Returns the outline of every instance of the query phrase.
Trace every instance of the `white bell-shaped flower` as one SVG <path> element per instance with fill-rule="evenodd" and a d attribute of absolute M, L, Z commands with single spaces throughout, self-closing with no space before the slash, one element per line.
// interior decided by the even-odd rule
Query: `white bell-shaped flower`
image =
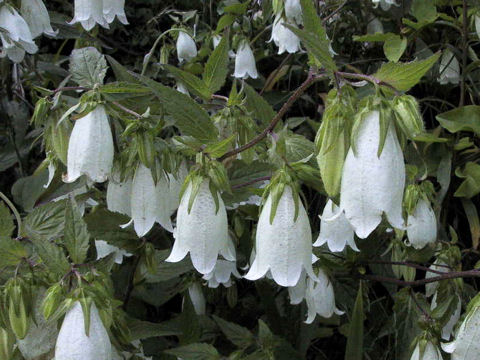
<path fill-rule="evenodd" d="M 212 38 L 213 45 L 214 49 L 217 47 L 222 39 L 223 38 L 219 35 L 214 35 Z"/>
<path fill-rule="evenodd" d="M 115 212 L 129 216 L 131 216 L 131 201 L 132 181 L 131 177 L 122 182 L 119 179 L 119 174 L 113 174 L 110 179 L 108 184 L 106 197 L 107 207 L 109 211 Z"/>
<path fill-rule="evenodd" d="M 285 23 L 282 17 L 278 17 L 280 18 L 275 19 L 272 29 L 272 33 L 270 41 L 274 41 L 275 45 L 279 48 L 278 54 L 282 54 L 286 51 L 289 53 L 297 53 L 300 49 L 300 39 L 288 28 L 283 25 L 287 23 Z"/>
<path fill-rule="evenodd" d="M 188 174 L 188 170 L 185 162 L 183 162 L 178 169 L 177 174 L 168 174 L 168 200 L 166 201 L 166 205 L 168 208 L 167 213 L 171 216 L 177 210 L 180 203 L 180 195 L 181 189 L 186 178 Z"/>
<path fill-rule="evenodd" d="M 438 82 L 443 85 L 450 83 L 455 85 L 459 85 L 461 75 L 460 70 L 460 66 L 458 61 L 452 51 L 448 47 L 443 53 L 440 62 Z"/>
<path fill-rule="evenodd" d="M 109 28 L 108 23 L 105 19 L 103 11 L 103 0 L 74 0 L 74 18 L 68 23 L 71 25 L 78 23 L 80 23 L 85 30 L 90 31 L 97 23 L 105 28 Z"/>
<path fill-rule="evenodd" d="M 40 358 L 47 355 L 54 349 L 58 333 L 57 322 L 51 319 L 47 321 L 44 317 L 41 308 L 44 298 L 46 290 L 45 288 L 41 288 L 37 291 L 33 309 L 33 321 L 30 321 L 28 333 L 24 339 L 17 339 L 17 346 L 25 360 L 32 360 Z"/>
<path fill-rule="evenodd" d="M 239 45 L 237 51 L 235 59 L 235 66 L 234 77 L 242 79 L 246 79 L 249 77 L 256 79 L 258 76 L 254 54 L 247 40 L 243 40 Z"/>
<path fill-rule="evenodd" d="M 168 199 L 168 184 L 166 178 L 162 175 L 158 180 L 157 185 L 155 185 L 151 170 L 146 167 L 141 163 L 136 170 L 132 185 L 131 198 L 131 214 L 134 225 L 134 229 L 139 237 L 146 235 L 151 229 L 156 221 L 168 231 L 173 232 L 170 216 L 165 200 Z"/>
<path fill-rule="evenodd" d="M 125 4 L 125 0 L 103 0 L 103 12 L 104 18 L 107 23 L 112 23 L 116 16 L 122 24 L 127 25 L 128 23 L 124 8 Z"/>
<path fill-rule="evenodd" d="M 445 273 L 449 272 L 449 269 L 444 262 L 438 259 L 428 268 L 430 269 L 439 272 Z M 440 283 L 436 282 L 431 282 L 433 283 L 427 283 L 425 286 L 426 296 L 429 297 L 435 294 Z M 435 272 L 433 272 L 427 271 L 425 275 L 425 279 L 427 279 L 438 276 L 442 275 Z"/>
<path fill-rule="evenodd" d="M 475 27 L 476 33 L 479 38 L 480 38 L 480 17 L 477 13 L 474 17 Z"/>
<path fill-rule="evenodd" d="M 451 360 L 477 360 L 480 353 L 480 306 L 474 306 L 466 316 L 459 328 L 456 334 L 456 338 L 453 342 L 441 344 L 443 350 L 447 353 L 451 353 Z"/>
<path fill-rule="evenodd" d="M 197 282 L 191 284 L 188 288 L 188 293 L 196 314 L 199 315 L 205 315 L 206 313 L 206 300 L 203 293 L 201 285 Z"/>
<path fill-rule="evenodd" d="M 377 7 L 380 3 L 381 8 L 385 11 L 388 11 L 392 5 L 397 6 L 401 6 L 395 2 L 397 1 L 395 0 L 372 0 L 374 7 Z"/>
<path fill-rule="evenodd" d="M 432 343 L 433 342 L 428 341 L 425 346 L 423 354 L 421 354 L 420 343 L 417 343 L 417 344 L 411 357 L 410 360 L 443 360 L 440 349 Z"/>
<path fill-rule="evenodd" d="M 114 155 L 114 149 L 112 133 L 110 127 L 107 114 L 103 105 L 98 105 L 95 109 L 75 122 L 70 138 L 69 142 L 67 158 L 67 175 L 64 181 L 69 183 L 73 182 L 83 175 L 86 175 L 89 180 L 96 182 L 102 182 L 106 181 L 111 172 Z"/>
<path fill-rule="evenodd" d="M 174 232 L 175 242 L 171 254 L 166 260 L 168 262 L 176 262 L 181 261 L 189 252 L 193 265 L 196 270 L 202 274 L 208 274 L 215 268 L 219 252 L 226 260 L 235 261 L 235 257 L 228 250 L 228 221 L 225 206 L 220 195 L 218 194 L 219 207 L 217 212 L 214 198 L 210 190 L 208 180 L 204 180 L 200 186 L 199 192 L 195 198 L 190 213 L 188 210 L 189 201 L 192 190 L 192 183 L 189 184 L 182 197 L 177 213 L 177 225 Z"/>
<path fill-rule="evenodd" d="M 132 254 L 131 254 L 126 251 L 115 246 L 110 244 L 103 240 L 95 240 L 95 244 L 97 253 L 97 260 L 104 258 L 111 254 L 114 254 L 114 262 L 117 264 L 122 264 L 123 262 L 123 258 L 132 256 Z"/>
<path fill-rule="evenodd" d="M 183 82 L 177 81 L 176 86 L 176 90 L 185 95 L 190 96 L 188 89 Z"/>
<path fill-rule="evenodd" d="M 430 204 L 430 202 L 422 198 L 418 202 L 413 214 L 408 216 L 407 223 L 407 234 L 409 242 L 415 249 L 423 249 L 427 244 L 435 242 L 437 237 L 437 223 L 435 214 Z"/>
<path fill-rule="evenodd" d="M 343 251 L 347 243 L 354 251 L 359 251 L 354 240 L 354 230 L 339 207 L 336 205 L 329 199 L 324 209 L 321 217 L 320 232 L 317 240 L 312 246 L 319 247 L 326 243 L 328 244 L 330 251 L 335 252 Z"/>
<path fill-rule="evenodd" d="M 90 308 L 90 323 L 89 336 L 86 335 L 84 321 L 84 315 L 81 304 L 77 301 L 67 313 L 62 324 L 57 340 L 55 352 L 55 360 L 112 360 L 112 348 L 108 333 L 100 318 L 96 305 L 93 302 Z"/>
<path fill-rule="evenodd" d="M 303 17 L 302 8 L 300 2 L 300 0 L 286 0 L 284 6 L 286 18 L 291 22 L 294 22 L 299 25 L 303 24 Z"/>
<path fill-rule="evenodd" d="M 441 335 L 443 340 L 447 340 L 448 341 L 453 333 L 454 328 L 460 317 L 461 313 L 461 301 L 460 297 L 456 297 L 458 298 L 457 305 L 455 309 L 447 323 L 443 326 Z M 436 292 L 434 296 L 432 299 L 431 306 L 431 310 L 434 310 L 437 306 L 437 294 Z"/>
<path fill-rule="evenodd" d="M 25 56 L 25 52 L 32 54 L 36 53 L 38 49 L 37 45 L 34 43 L 32 34 L 28 25 L 22 16 L 12 7 L 8 5 L 0 6 L 0 27 L 5 31 L 0 31 L 0 39 L 2 42 L 3 47 L 0 57 L 8 56 L 13 62 L 21 62 Z"/>
<path fill-rule="evenodd" d="M 382 219 L 382 214 L 385 213 L 389 223 L 395 228 L 404 229 L 404 220 L 402 216 L 402 204 L 405 185 L 405 167 L 403 154 L 399 143 L 393 123 L 389 126 L 381 156 L 377 155 L 380 139 L 380 132 L 379 111 L 373 111 L 366 115 L 359 127 L 355 142 L 356 146 L 356 154 L 351 147 L 345 161 L 342 175 L 340 208 L 345 211 L 345 216 L 354 229 L 358 237 L 364 239 L 379 225 Z"/>
<path fill-rule="evenodd" d="M 54 31 L 51 26 L 49 13 L 42 0 L 22 0 L 21 5 L 21 13 L 23 17 L 27 23 L 30 29 L 33 39 L 39 36 L 43 33 L 47 35 L 54 37 L 58 33 Z"/>
<path fill-rule="evenodd" d="M 197 55 L 197 48 L 195 43 L 192 37 L 187 33 L 183 31 L 179 31 L 178 37 L 176 43 L 177 55 L 179 62 L 188 61 L 196 57 Z"/>
<path fill-rule="evenodd" d="M 316 279 L 308 278 L 306 286 L 306 294 L 305 296 L 308 309 L 306 324 L 309 324 L 313 322 L 317 314 L 325 318 L 329 318 L 334 314 L 341 315 L 345 313 L 336 308 L 335 299 L 333 286 L 330 280 L 323 270 L 321 268 Z"/>
<path fill-rule="evenodd" d="M 384 32 L 384 28 L 382 23 L 379 19 L 375 17 L 370 21 L 369 22 L 367 26 L 367 33 L 369 34 L 382 33 Z"/>
<path fill-rule="evenodd" d="M 232 275 L 238 278 L 242 278 L 237 269 L 236 262 L 234 261 L 221 260 L 219 259 L 216 263 L 215 267 L 210 273 L 206 274 L 201 278 L 208 281 L 208 288 L 217 288 L 221 284 L 225 287 L 229 287 L 232 285 L 231 278 Z"/>
<path fill-rule="evenodd" d="M 298 282 L 304 269 L 309 276 L 314 277 L 312 266 L 312 238 L 309 220 L 303 204 L 299 200 L 298 209 L 298 216 L 295 221 L 295 204 L 291 187 L 286 186 L 278 204 L 277 210 L 272 223 L 270 223 L 270 215 L 272 208 L 272 195 L 269 195 L 259 217 L 256 234 L 256 254 L 255 259 L 249 271 L 245 277 L 250 280 L 256 280 L 266 275 L 268 271 L 276 283 L 282 286 L 295 286 Z"/>
<path fill-rule="evenodd" d="M 298 282 L 295 286 L 288 287 L 288 292 L 290 300 L 290 304 L 293 305 L 297 305 L 299 304 L 305 299 L 307 286 L 306 287 L 307 281 L 307 277 L 305 272 L 303 271 L 300 278 Z"/>

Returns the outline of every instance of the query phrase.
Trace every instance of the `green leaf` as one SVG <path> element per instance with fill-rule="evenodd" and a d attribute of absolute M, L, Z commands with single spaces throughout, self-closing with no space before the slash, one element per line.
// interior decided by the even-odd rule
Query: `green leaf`
<path fill-rule="evenodd" d="M 231 148 L 231 144 L 235 139 L 237 135 L 235 134 L 234 134 L 229 137 L 219 142 L 211 144 L 206 147 L 203 152 L 205 153 L 209 153 L 212 158 L 216 158 L 220 157 L 224 154 Z"/>
<path fill-rule="evenodd" d="M 135 319 L 131 319 L 128 323 L 128 327 L 130 331 L 130 340 L 132 341 L 150 338 L 153 337 L 159 337 L 180 335 L 181 331 L 177 321 L 173 320 L 160 323 L 154 323 Z"/>
<path fill-rule="evenodd" d="M 437 16 L 438 16 L 437 11 L 434 0 L 413 0 L 410 11 L 413 16 L 420 22 L 430 23 L 436 20 Z"/>
<path fill-rule="evenodd" d="M 230 341 L 240 349 L 245 349 L 251 345 L 255 342 L 255 338 L 251 332 L 247 329 L 241 326 L 231 322 L 225 320 L 216 316 L 212 316 L 221 330 Z"/>
<path fill-rule="evenodd" d="M 114 101 L 119 101 L 132 98 L 147 96 L 152 94 L 151 90 L 143 85 L 137 83 L 125 82 L 113 82 L 99 87 L 99 91 L 107 100 Z"/>
<path fill-rule="evenodd" d="M 437 121 L 439 122 L 442 127 L 453 133 L 461 131 L 468 131 L 476 133 L 478 135 L 480 135 L 480 106 L 472 105 L 457 108 L 447 112 L 442 113 L 436 116 Z"/>
<path fill-rule="evenodd" d="M 391 62 L 383 64 L 374 76 L 376 78 L 389 84 L 399 91 L 407 91 L 417 84 L 421 79 L 436 62 L 440 55 L 440 51 L 425 60 L 404 63 L 395 63 Z"/>
<path fill-rule="evenodd" d="M 211 345 L 204 343 L 194 343 L 191 344 L 164 351 L 165 353 L 173 355 L 179 357 L 183 359 L 194 360 L 217 360 L 221 359 L 221 357 L 217 350 Z"/>
<path fill-rule="evenodd" d="M 36 251 L 46 267 L 52 272 L 57 275 L 58 279 L 59 279 L 69 272 L 71 267 L 63 251 L 60 247 L 46 239 L 37 237 L 31 239 Z"/>
<path fill-rule="evenodd" d="M 392 37 L 385 41 L 383 48 L 386 56 L 389 61 L 396 62 L 400 59 L 406 49 L 407 45 L 407 39 L 396 35 Z"/>
<path fill-rule="evenodd" d="M 147 78 L 141 77 L 142 81 L 151 88 L 161 102 L 165 109 L 175 120 L 175 124 L 185 135 L 189 135 L 203 142 L 208 143 L 216 140 L 218 135 L 218 131 L 209 117 L 205 110 L 204 110 L 188 96 Z"/>
<path fill-rule="evenodd" d="M 314 143 L 303 136 L 293 133 L 288 135 L 285 139 L 286 155 L 287 161 L 291 163 L 297 162 L 306 159 L 314 153 Z"/>
<path fill-rule="evenodd" d="M 51 239 L 59 237 L 62 233 L 64 228 L 64 219 L 66 200 L 56 202 L 52 202 L 36 208 L 29 214 L 28 214 L 23 223 L 23 234 L 22 236 L 33 239 Z"/>
<path fill-rule="evenodd" d="M 76 82 L 79 86 L 91 88 L 98 84 L 102 84 L 108 68 L 105 58 L 95 47 L 87 47 L 73 50 L 70 59 L 70 73 L 72 76 L 72 80 Z"/>
<path fill-rule="evenodd" d="M 248 0 L 243 3 L 236 3 L 227 6 L 223 9 L 225 13 L 228 13 L 237 15 L 241 15 L 245 13 L 248 8 L 249 3 L 252 1 Z"/>
<path fill-rule="evenodd" d="M 470 230 L 471 234 L 472 246 L 474 249 L 478 249 L 478 247 L 480 240 L 480 221 L 477 209 L 473 202 L 468 199 L 462 199 L 462 204 L 469 223 Z"/>
<path fill-rule="evenodd" d="M 118 62 L 112 57 L 108 55 L 106 55 L 106 57 L 111 66 L 117 80 L 118 81 L 133 83 L 137 83 L 138 82 L 138 78 L 134 75 L 126 68 Z"/>
<path fill-rule="evenodd" d="M 232 14 L 224 14 L 219 20 L 216 27 L 215 34 L 219 34 L 222 30 L 231 25 L 235 22 L 236 18 L 236 15 Z"/>
<path fill-rule="evenodd" d="M 64 243 L 69 253 L 71 260 L 78 265 L 84 262 L 89 248 L 90 240 L 90 236 L 87 229 L 87 226 L 83 220 L 81 215 L 74 201 L 71 199 L 66 206 L 65 211 Z"/>
<path fill-rule="evenodd" d="M 363 293 L 363 287 L 361 281 L 360 283 L 351 319 L 349 325 L 347 342 L 345 354 L 345 360 L 363 360 L 363 354 L 364 318 Z"/>
<path fill-rule="evenodd" d="M 252 115 L 252 117 L 260 120 L 262 124 L 266 126 L 268 124 L 272 121 L 276 114 L 270 104 L 249 85 L 245 83 L 244 85 L 244 89 L 246 96 L 246 100 L 245 105 L 247 109 Z"/>
<path fill-rule="evenodd" d="M 177 67 L 169 65 L 164 65 L 167 70 L 174 75 L 177 80 L 181 82 L 194 94 L 200 97 L 205 100 L 209 100 L 212 96 L 212 93 L 209 88 L 205 82 L 194 75 L 190 73 L 177 68 Z"/>
<path fill-rule="evenodd" d="M 0 202 L 0 237 L 11 237 L 15 229 L 15 225 L 13 221 L 12 215 L 9 209 L 5 204 L 4 202 Z"/>
<path fill-rule="evenodd" d="M 455 197 L 463 197 L 470 198 L 480 193 L 480 164 L 472 162 L 468 162 L 463 169 L 457 168 L 455 172 L 456 176 L 465 179 L 462 183 L 458 188 L 454 194 Z"/>
<path fill-rule="evenodd" d="M 21 242 L 2 235 L 0 238 L 0 268 L 11 266 L 16 266 L 22 259 L 27 257 L 28 254 L 25 248 L 21 243 Z"/>
<path fill-rule="evenodd" d="M 226 80 L 228 72 L 228 65 L 229 61 L 228 50 L 228 36 L 223 36 L 221 41 L 211 54 L 207 61 L 203 75 L 203 79 L 210 92 L 214 93 L 222 88 Z"/>

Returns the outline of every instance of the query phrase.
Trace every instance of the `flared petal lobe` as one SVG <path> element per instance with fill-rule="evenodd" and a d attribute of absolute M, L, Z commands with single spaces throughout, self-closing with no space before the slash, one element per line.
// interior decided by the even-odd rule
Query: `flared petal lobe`
<path fill-rule="evenodd" d="M 423 249 L 427 244 L 435 242 L 437 237 L 437 223 L 435 214 L 429 202 L 424 199 L 420 199 L 418 202 L 413 214 L 408 216 L 407 223 L 407 234 L 409 242 L 415 249 Z"/>
<path fill-rule="evenodd" d="M 177 51 L 177 55 L 179 62 L 188 61 L 192 59 L 197 56 L 197 50 L 196 45 L 194 41 L 190 35 L 183 31 L 180 31 L 177 40 L 176 45 Z"/>
<path fill-rule="evenodd" d="M 249 77 L 256 79 L 258 76 L 254 55 L 250 46 L 247 41 L 242 41 L 239 46 L 237 52 L 235 60 L 235 68 L 234 77 L 238 78 L 245 79 Z"/>

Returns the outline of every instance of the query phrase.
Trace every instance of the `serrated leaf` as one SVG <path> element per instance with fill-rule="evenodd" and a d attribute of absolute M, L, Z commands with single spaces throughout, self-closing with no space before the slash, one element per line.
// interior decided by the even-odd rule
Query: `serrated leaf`
<path fill-rule="evenodd" d="M 228 65 L 229 61 L 228 50 L 228 36 L 223 36 L 220 42 L 209 57 L 207 62 L 205 68 L 203 75 L 203 79 L 210 92 L 214 93 L 222 88 L 226 80 L 228 72 Z"/>
<path fill-rule="evenodd" d="M 4 202 L 0 202 L 0 237 L 11 237 L 15 229 L 15 225 L 13 221 L 12 215 L 9 209 L 5 204 Z"/>
<path fill-rule="evenodd" d="M 194 94 L 200 97 L 205 100 L 210 100 L 212 93 L 206 83 L 201 79 L 190 73 L 177 68 L 177 67 L 169 65 L 164 65 L 167 70 L 174 75 L 177 80 L 181 82 Z"/>
<path fill-rule="evenodd" d="M 218 131 L 205 110 L 204 110 L 188 96 L 147 78 L 143 77 L 140 79 L 155 93 L 167 112 L 174 118 L 176 127 L 180 129 L 184 135 L 189 135 L 205 143 L 208 143 L 216 140 L 218 135 Z"/>
<path fill-rule="evenodd" d="M 208 145 L 204 150 L 203 152 L 206 153 L 210 154 L 211 158 L 216 158 L 220 157 L 228 151 L 231 147 L 231 143 L 235 140 L 236 136 L 236 134 L 234 134 L 229 137 L 223 140 L 213 144 Z"/>
<path fill-rule="evenodd" d="M 363 342 L 364 324 L 363 326 L 364 318 L 363 293 L 363 287 L 361 281 L 360 283 L 351 319 L 349 326 L 347 342 L 345 354 L 345 360 L 363 360 Z"/>
<path fill-rule="evenodd" d="M 221 330 L 230 341 L 240 349 L 244 349 L 251 345 L 251 344 L 255 342 L 255 338 L 251 332 L 247 329 L 241 326 L 231 322 L 225 320 L 216 316 L 212 316 Z"/>
<path fill-rule="evenodd" d="M 0 236 L 0 268 L 11 266 L 16 266 L 22 259 L 28 256 L 27 252 L 23 245 L 18 241 L 9 237 L 4 236 Z"/>
<path fill-rule="evenodd" d="M 404 63 L 395 63 L 391 62 L 383 64 L 374 76 L 376 78 L 389 84 L 399 91 L 407 91 L 418 83 L 421 79 L 435 63 L 440 58 L 440 51 L 425 60 Z"/>
<path fill-rule="evenodd" d="M 442 127 L 453 133 L 461 131 L 467 131 L 477 133 L 475 134 L 480 135 L 480 106 L 472 105 L 457 108 L 447 112 L 442 113 L 436 116 L 437 121 L 439 122 Z"/>
<path fill-rule="evenodd" d="M 117 80 L 117 81 L 121 81 L 125 82 L 134 83 L 138 82 L 138 79 L 131 72 L 112 57 L 108 55 L 106 55 L 106 57 L 110 65 L 111 66 Z"/>
<path fill-rule="evenodd" d="M 245 83 L 244 85 L 244 89 L 246 96 L 246 100 L 245 105 L 247 109 L 252 115 L 252 117 L 260 120 L 263 125 L 269 124 L 275 116 L 276 114 L 271 105 L 249 85 Z"/>
<path fill-rule="evenodd" d="M 160 323 L 154 323 L 135 319 L 131 319 L 128 323 L 128 327 L 130 331 L 130 340 L 132 341 L 150 338 L 153 337 L 159 337 L 180 335 L 181 333 L 178 322 L 175 320 L 168 321 Z"/>
<path fill-rule="evenodd" d="M 90 238 L 87 228 L 87 226 L 83 220 L 81 215 L 76 205 L 73 200 L 70 200 L 66 206 L 65 211 L 64 243 L 69 253 L 71 260 L 78 265 L 84 262 L 89 248 Z"/>
<path fill-rule="evenodd" d="M 184 359 L 195 360 L 217 360 L 221 359 L 221 357 L 216 349 L 211 345 L 204 343 L 195 343 L 191 344 L 164 351 L 165 353 L 173 355 Z"/>
<path fill-rule="evenodd" d="M 434 0 L 413 0 L 410 11 L 413 16 L 420 22 L 430 23 L 436 20 L 437 16 L 438 16 L 436 6 Z"/>
<path fill-rule="evenodd" d="M 131 98 L 147 96 L 152 94 L 151 90 L 143 85 L 137 83 L 123 82 L 113 82 L 99 87 L 99 91 L 107 100 L 114 101 L 119 101 Z"/>
<path fill-rule="evenodd" d="M 93 88 L 97 84 L 102 84 L 108 68 L 105 58 L 95 47 L 87 47 L 73 50 L 70 59 L 70 66 L 69 70 L 73 80 L 80 86 L 89 88 Z"/>
<path fill-rule="evenodd" d="M 29 214 L 28 214 L 23 223 L 23 236 L 29 238 L 34 239 L 41 238 L 50 239 L 59 237 L 62 233 L 64 228 L 64 219 L 66 200 L 56 202 L 52 202 L 36 208 Z"/>
<path fill-rule="evenodd" d="M 36 250 L 36 251 L 46 267 L 60 278 L 67 274 L 70 269 L 70 265 L 63 251 L 60 247 L 55 244 L 44 238 L 39 237 L 37 238 L 32 238 L 31 240 Z"/>
<path fill-rule="evenodd" d="M 233 24 L 236 18 L 236 15 L 232 14 L 224 14 L 219 20 L 216 27 L 215 34 L 219 34 L 222 30 L 229 26 Z"/>
<path fill-rule="evenodd" d="M 386 40 L 383 47 L 385 55 L 389 61 L 396 62 L 400 59 L 406 49 L 407 45 L 407 39 L 396 35 Z"/>

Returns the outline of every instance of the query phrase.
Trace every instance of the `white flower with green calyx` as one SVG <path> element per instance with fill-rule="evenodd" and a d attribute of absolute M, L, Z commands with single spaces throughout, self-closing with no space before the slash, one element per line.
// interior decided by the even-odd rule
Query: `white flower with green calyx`
<path fill-rule="evenodd" d="M 354 115 L 355 94 L 353 89 L 348 86 L 344 86 L 340 95 L 336 90 L 329 91 L 326 108 L 322 118 L 322 123 L 315 139 L 315 149 L 316 159 L 320 169 L 320 173 L 325 190 L 330 197 L 336 197 L 340 190 L 343 166 L 349 143 L 349 136 L 352 125 L 350 120 Z"/>
<path fill-rule="evenodd" d="M 21 15 L 12 7 L 8 5 L 0 5 L 0 26 L 4 31 L 0 31 L 0 38 L 3 48 L 0 57 L 8 56 L 11 61 L 18 63 L 22 61 L 26 53 L 33 54 L 38 51 L 38 46 L 34 43 L 32 34 L 27 23 Z"/>
<path fill-rule="evenodd" d="M 64 318 L 57 340 L 55 351 L 55 360 L 112 360 L 112 348 L 108 333 L 101 319 L 95 303 L 87 301 L 86 309 L 89 309 L 90 317 L 88 336 L 87 334 L 84 309 L 79 300 L 75 302 Z"/>
<path fill-rule="evenodd" d="M 168 181 L 165 174 L 162 173 L 157 180 L 157 184 L 155 184 L 151 169 L 140 163 L 137 168 L 133 180 L 131 194 L 131 215 L 135 230 L 138 236 L 141 237 L 147 234 L 157 221 L 162 227 L 168 231 L 173 232 L 173 228 L 170 217 L 169 209 L 167 203 L 169 199 L 168 194 Z"/>
<path fill-rule="evenodd" d="M 450 317 L 443 327 L 441 333 L 442 339 L 448 341 L 454 333 L 454 328 L 460 318 L 462 305 L 460 296 L 456 295 L 457 296 L 449 296 L 447 301 L 450 302 L 449 309 L 453 308 L 454 309 Z M 437 302 L 438 292 L 435 292 L 431 302 L 431 310 L 433 311 L 438 306 Z M 443 301 L 441 306 L 444 307 Z"/>
<path fill-rule="evenodd" d="M 285 25 L 288 24 L 291 26 L 297 27 L 293 23 L 289 23 L 284 20 L 282 16 L 278 16 L 280 17 L 275 18 L 272 28 L 272 32 L 271 37 L 269 41 L 274 41 L 275 45 L 279 48 L 278 53 L 279 55 L 284 53 L 285 51 L 289 53 L 296 53 L 301 49 L 300 44 L 300 39 Z"/>
<path fill-rule="evenodd" d="M 312 237 L 310 223 L 304 207 L 300 200 L 294 183 L 286 179 L 286 172 L 282 169 L 273 179 L 266 191 L 268 196 L 261 211 L 257 227 L 255 244 L 256 254 L 252 265 L 245 277 L 250 280 L 256 280 L 268 274 L 272 277 L 275 282 L 281 286 L 294 286 L 298 283 L 303 270 L 311 277 L 315 278 L 312 267 Z"/>
<path fill-rule="evenodd" d="M 298 25 L 302 25 L 303 23 L 303 15 L 302 8 L 300 2 L 300 0 L 285 0 L 284 8 L 285 10 L 285 15 L 288 20 L 297 24 Z"/>
<path fill-rule="evenodd" d="M 125 0 L 103 0 L 103 16 L 107 23 L 112 23 L 115 19 L 116 16 L 120 22 L 125 25 L 129 24 L 124 10 L 125 4 Z"/>
<path fill-rule="evenodd" d="M 242 40 L 239 44 L 235 58 L 235 66 L 234 77 L 242 79 L 246 79 L 249 77 L 256 79 L 258 76 L 255 59 L 253 52 L 247 40 Z"/>
<path fill-rule="evenodd" d="M 333 314 L 342 315 L 345 313 L 338 309 L 335 304 L 335 297 L 332 283 L 323 269 L 319 269 L 318 275 L 314 278 L 308 278 L 306 282 L 306 292 L 305 297 L 308 309 L 306 322 L 304 323 L 311 324 L 314 320 L 317 314 L 325 318 L 330 318 Z"/>
<path fill-rule="evenodd" d="M 451 354 L 451 360 L 476 360 L 480 351 L 480 296 L 478 295 L 472 299 L 467 308 L 466 315 L 460 326 L 456 332 L 455 340 L 449 343 L 442 343 L 441 345 L 443 350 L 447 353 Z"/>
<path fill-rule="evenodd" d="M 431 341 L 424 339 L 418 341 L 410 359 L 411 360 L 443 360 L 440 349 Z"/>
<path fill-rule="evenodd" d="M 132 182 L 132 178 L 128 178 L 121 180 L 121 175 L 118 171 L 113 173 L 109 180 L 106 197 L 107 209 L 110 211 L 115 212 L 131 217 L 131 200 Z"/>
<path fill-rule="evenodd" d="M 29 26 L 33 39 L 39 36 L 43 33 L 48 36 L 55 37 L 59 31 L 54 31 L 51 26 L 49 13 L 42 0 L 22 0 L 21 5 L 21 13 L 23 17 Z"/>
<path fill-rule="evenodd" d="M 174 232 L 175 243 L 169 256 L 165 261 L 170 262 L 180 262 L 189 252 L 194 267 L 200 274 L 209 274 L 214 268 L 219 254 L 223 256 L 226 260 L 235 261 L 235 256 L 228 250 L 228 221 L 225 206 L 216 185 L 209 179 L 196 174 L 191 176 L 186 179 L 186 188 L 181 196 L 181 200 L 177 213 L 177 223 Z"/>
<path fill-rule="evenodd" d="M 450 83 L 454 85 L 459 85 L 461 75 L 460 70 L 460 66 L 458 61 L 453 52 L 448 48 L 443 52 L 441 57 L 440 62 L 438 82 L 443 85 L 449 84 Z"/>
<path fill-rule="evenodd" d="M 312 246 L 319 247 L 326 243 L 327 243 L 331 252 L 342 252 L 347 244 L 355 251 L 359 251 L 355 243 L 354 236 L 354 230 L 339 207 L 336 205 L 329 199 L 324 209 L 321 217 L 320 232 L 317 240 Z M 337 216 L 338 211 L 342 212 Z"/>
<path fill-rule="evenodd" d="M 420 185 L 410 185 L 407 189 L 405 196 L 406 209 L 408 214 L 407 221 L 407 235 L 408 241 L 407 245 L 411 245 L 416 249 L 422 249 L 427 245 L 435 242 L 437 237 L 437 222 L 436 217 L 431 205 L 429 197 L 433 192 L 433 186 L 428 180 Z M 427 189 L 428 193 L 421 189 Z"/>
<path fill-rule="evenodd" d="M 74 0 L 74 18 L 68 23 L 71 25 L 78 23 L 80 23 L 85 30 L 90 31 L 97 23 L 101 26 L 105 28 L 109 28 L 108 21 L 105 19 L 103 11 L 103 0 Z"/>
<path fill-rule="evenodd" d="M 103 105 L 97 105 L 92 111 L 75 122 L 69 141 L 67 159 L 67 174 L 64 181 L 68 183 L 75 182 L 81 175 L 86 175 L 88 179 L 94 182 L 102 182 L 106 181 L 110 174 L 112 169 L 114 154 L 113 138 L 107 114 Z"/>
<path fill-rule="evenodd" d="M 372 111 L 368 105 L 357 117 L 352 133 L 352 144 L 349 150 L 344 164 L 341 184 L 340 207 L 345 213 L 347 219 L 354 229 L 357 236 L 362 239 L 368 237 L 382 221 L 382 215 L 385 214 L 388 221 L 394 228 L 401 229 L 405 228 L 404 220 L 402 216 L 402 206 L 405 183 L 405 164 L 402 150 L 399 143 L 396 130 L 389 111 L 382 109 Z"/>
<path fill-rule="evenodd" d="M 232 286 L 231 276 L 233 275 L 237 278 L 242 278 L 237 269 L 236 261 L 231 261 L 218 259 L 216 263 L 214 269 L 209 273 L 204 275 L 201 279 L 208 280 L 208 288 L 217 288 L 221 284 L 227 288 Z M 235 246 L 231 238 L 229 238 L 227 246 L 230 252 L 236 259 L 236 251 Z"/>
<path fill-rule="evenodd" d="M 425 129 L 422 115 L 421 114 L 417 100 L 413 96 L 407 95 L 401 95 L 394 98 L 392 105 L 393 113 L 396 119 L 396 123 L 406 137 L 411 140 L 415 140 L 416 136 L 425 135 Z"/>
<path fill-rule="evenodd" d="M 195 42 L 191 36 L 186 32 L 180 29 L 176 43 L 177 55 L 179 62 L 189 61 L 197 56 L 197 48 Z"/>

